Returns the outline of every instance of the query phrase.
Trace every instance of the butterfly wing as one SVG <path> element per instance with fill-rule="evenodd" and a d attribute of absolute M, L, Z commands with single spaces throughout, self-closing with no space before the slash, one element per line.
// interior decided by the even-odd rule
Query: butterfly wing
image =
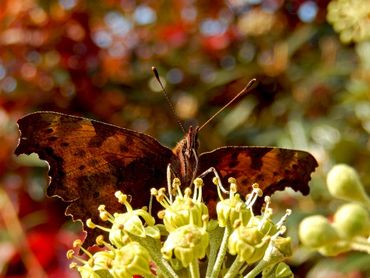
<path fill-rule="evenodd" d="M 199 158 L 198 175 L 213 166 L 218 172 L 225 186 L 229 177 L 237 178 L 238 190 L 244 196 L 251 191 L 251 185 L 257 182 L 263 191 L 264 195 L 270 195 L 279 190 L 284 190 L 287 186 L 306 195 L 309 193 L 309 188 L 308 183 L 311 178 L 310 175 L 318 165 L 314 157 L 307 152 L 294 150 L 269 147 L 223 147 L 210 152 L 201 154 Z M 207 202 L 214 202 L 217 198 L 215 190 L 205 188 Z"/>
<path fill-rule="evenodd" d="M 51 179 L 47 192 L 48 196 L 57 196 L 70 203 L 65 213 L 71 215 L 75 220 L 79 219 L 85 222 L 89 217 L 96 223 L 100 222 L 97 209 L 100 204 L 106 205 L 107 210 L 111 212 L 121 211 L 122 207 L 114 197 L 114 192 L 119 190 L 134 197 L 131 204 L 135 207 L 140 207 L 149 204 L 150 188 L 164 186 L 166 179 L 166 167 L 174 155 L 171 150 L 163 146 L 153 138 L 141 133 L 92 120 L 53 112 L 37 112 L 28 115 L 18 121 L 19 128 L 21 132 L 20 142 L 15 152 L 18 155 L 23 153 L 28 154 L 37 153 L 41 159 L 46 160 L 49 164 L 49 175 Z M 92 229 L 85 241 L 85 245 L 90 245 L 95 239 L 96 235 Z"/>

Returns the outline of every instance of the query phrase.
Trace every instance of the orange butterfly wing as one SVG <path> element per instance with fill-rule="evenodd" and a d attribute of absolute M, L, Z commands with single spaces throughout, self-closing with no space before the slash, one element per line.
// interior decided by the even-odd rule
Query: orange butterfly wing
<path fill-rule="evenodd" d="M 114 198 L 114 192 L 120 190 L 126 194 L 135 196 L 131 202 L 134 207 L 148 206 L 150 195 L 150 187 L 166 186 L 166 169 L 169 162 L 175 158 L 171 150 L 163 146 L 153 138 L 147 135 L 89 119 L 52 112 L 38 112 L 27 115 L 17 122 L 21 131 L 20 141 L 15 154 L 26 154 L 37 153 L 41 159 L 46 160 L 50 166 L 49 175 L 51 179 L 47 192 L 49 196 L 57 196 L 70 203 L 65 213 L 71 215 L 75 220 L 80 219 L 84 222 L 91 217 L 95 223 L 101 223 L 97 209 L 100 204 L 105 204 L 108 211 L 112 212 L 121 211 L 122 207 Z M 84 245 L 88 246 L 94 241 L 97 234 L 92 230 L 88 235 Z"/>
<path fill-rule="evenodd" d="M 37 152 L 40 158 L 49 162 L 51 181 L 47 191 L 49 196 L 58 196 L 70 204 L 65 212 L 75 219 L 85 220 L 91 217 L 96 224 L 100 222 L 97 209 L 100 204 L 105 204 L 108 210 L 112 212 L 121 211 L 121 206 L 113 197 L 115 191 L 120 190 L 134 197 L 131 204 L 135 207 L 140 207 L 148 204 L 151 187 L 166 186 L 166 168 L 169 163 L 182 180 L 187 181 L 194 170 L 184 154 L 190 151 L 189 146 L 196 145 L 189 141 L 195 140 L 191 128 L 182 143 L 173 150 L 177 155 L 150 136 L 130 130 L 84 118 L 52 112 L 37 112 L 26 116 L 18 121 L 19 127 L 22 132 L 19 145 L 16 150 L 16 154 Z M 237 178 L 239 192 L 244 195 L 251 191 L 251 185 L 257 181 L 265 195 L 270 195 L 276 191 L 289 187 L 306 195 L 310 192 L 308 185 L 311 174 L 317 166 L 316 160 L 308 152 L 270 147 L 224 147 L 199 155 L 198 176 L 211 167 L 215 167 L 226 185 L 229 177 Z M 204 198 L 212 214 L 217 200 L 217 192 L 209 181 L 212 175 L 208 175 L 204 189 Z M 97 234 L 96 229 L 89 233 L 83 245 L 88 246 L 92 244 Z M 261 206 L 261 201 L 255 207 Z"/>
<path fill-rule="evenodd" d="M 258 183 L 260 188 L 263 190 L 264 195 L 270 195 L 279 190 L 284 190 L 287 186 L 306 195 L 310 192 L 308 184 L 311 174 L 318 165 L 314 157 L 307 152 L 294 150 L 270 147 L 231 147 L 219 148 L 211 152 L 203 153 L 199 156 L 198 175 L 213 166 L 218 172 L 222 180 L 224 185 L 228 185 L 227 181 L 229 177 L 233 177 L 237 179 L 238 191 L 244 196 L 251 191 L 253 183 Z M 209 204 L 217 200 L 216 190 L 204 187 L 205 193 L 205 201 Z M 259 203 L 258 209 L 262 203 Z"/>

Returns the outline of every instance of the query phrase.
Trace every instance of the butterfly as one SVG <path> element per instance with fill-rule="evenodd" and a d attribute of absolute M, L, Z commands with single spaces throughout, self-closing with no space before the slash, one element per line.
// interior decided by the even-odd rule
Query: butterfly
<path fill-rule="evenodd" d="M 276 191 L 289 187 L 306 195 L 310 192 L 308 184 L 311 174 L 318 165 L 314 157 L 307 152 L 303 151 L 269 147 L 227 146 L 198 155 L 198 128 L 190 127 L 184 138 L 172 150 L 162 145 L 155 139 L 149 135 L 90 119 L 53 112 L 36 112 L 27 115 L 18 121 L 20 133 L 19 143 L 15 151 L 16 155 L 37 153 L 39 158 L 48 162 L 50 179 L 47 191 L 47 196 L 57 196 L 69 204 L 66 210 L 66 215 L 70 215 L 75 220 L 86 221 L 89 217 L 96 223 L 101 223 L 97 209 L 100 204 L 106 205 L 107 210 L 111 212 L 122 211 L 122 206 L 114 199 L 114 193 L 119 190 L 132 197 L 132 205 L 137 208 L 148 205 L 150 197 L 150 188 L 154 187 L 158 188 L 167 186 L 167 168 L 169 164 L 174 177 L 178 177 L 184 187 L 189 186 L 194 178 L 212 167 L 216 169 L 223 183 L 227 183 L 229 177 L 236 178 L 239 192 L 244 195 L 251 191 L 251 184 L 258 183 L 265 195 L 270 195 Z M 209 184 L 209 178 L 203 189 L 205 202 L 210 206 L 214 206 L 217 199 L 216 187 Z M 83 245 L 89 246 L 95 241 L 98 231 L 90 230 Z"/>

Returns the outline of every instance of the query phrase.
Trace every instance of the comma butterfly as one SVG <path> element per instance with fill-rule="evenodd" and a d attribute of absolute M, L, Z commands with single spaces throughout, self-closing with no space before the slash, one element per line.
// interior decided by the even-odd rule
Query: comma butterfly
<path fill-rule="evenodd" d="M 21 133 L 19 145 L 15 151 L 16 155 L 36 153 L 49 163 L 49 175 L 51 179 L 47 191 L 47 196 L 57 196 L 69 203 L 66 214 L 84 222 L 90 217 L 96 223 L 101 223 L 97 210 L 99 204 L 105 204 L 108 211 L 114 212 L 122 209 L 121 205 L 114 199 L 114 192 L 118 190 L 133 196 L 132 205 L 138 207 L 148 205 L 151 187 L 163 187 L 167 185 L 167 168 L 170 163 L 174 176 L 179 177 L 183 186 L 189 186 L 194 177 L 214 166 L 224 183 L 230 176 L 237 179 L 239 193 L 246 195 L 250 191 L 252 184 L 257 182 L 265 195 L 270 195 L 276 191 L 289 187 L 306 195 L 309 191 L 310 175 L 318 165 L 314 157 L 308 152 L 270 147 L 255 147 L 235 146 L 223 147 L 198 155 L 198 128 L 190 128 L 185 136 L 173 150 L 163 146 L 151 136 L 138 132 L 93 120 L 54 112 L 37 112 L 25 116 L 17 122 Z M 216 188 L 205 183 L 204 192 L 205 202 L 213 207 L 217 198 Z M 93 243 L 97 234 L 96 230 L 90 230 L 84 244 L 88 246 Z"/>

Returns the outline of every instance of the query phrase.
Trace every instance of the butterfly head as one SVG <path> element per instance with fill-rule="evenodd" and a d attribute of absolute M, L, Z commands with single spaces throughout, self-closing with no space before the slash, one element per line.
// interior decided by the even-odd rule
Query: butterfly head
<path fill-rule="evenodd" d="M 194 127 L 190 126 L 189 129 L 189 130 L 184 139 L 183 152 L 185 156 L 189 159 L 194 155 L 194 151 L 197 152 L 199 145 L 198 137 L 198 133 L 199 127 L 192 128 Z"/>
<path fill-rule="evenodd" d="M 182 184 L 190 185 L 193 179 L 197 169 L 198 158 L 197 157 L 197 151 L 199 146 L 198 137 L 198 127 L 190 127 L 187 134 L 185 136 L 176 146 L 173 151 L 177 158 L 177 161 L 173 162 L 174 169 L 176 177 L 180 177 Z"/>

